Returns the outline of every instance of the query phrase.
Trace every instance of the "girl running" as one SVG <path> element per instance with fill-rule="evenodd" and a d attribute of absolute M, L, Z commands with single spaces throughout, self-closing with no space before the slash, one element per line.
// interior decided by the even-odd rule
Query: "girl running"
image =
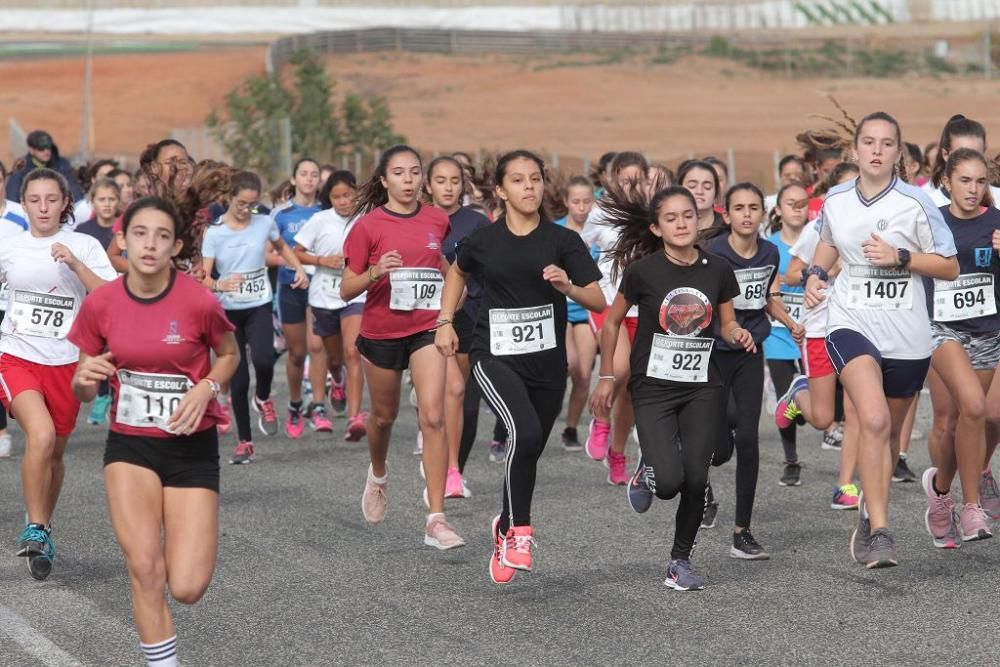
<path fill-rule="evenodd" d="M 943 181 L 947 161 L 951 152 L 960 148 L 967 148 L 985 155 L 987 150 L 985 127 L 979 122 L 958 114 L 951 117 L 944 127 L 932 165 L 929 181 L 923 185 L 923 190 L 937 207 L 950 206 L 951 198 L 946 185 Z M 994 207 L 1000 200 L 1000 188 L 989 186 Z"/>
<path fill-rule="evenodd" d="M 505 154 L 498 160 L 495 176 L 497 194 L 505 204 L 505 213 L 497 222 L 466 238 L 458 249 L 457 260 L 447 275 L 435 345 L 447 358 L 457 353 L 458 337 L 453 326 L 454 313 L 471 274 L 481 281 L 483 292 L 471 352 L 473 371 L 483 396 L 506 425 L 510 438 L 501 512 L 492 521 L 493 552 L 488 565 L 493 583 L 509 584 L 518 570 L 530 572 L 533 566 L 532 550 L 535 543 L 531 512 L 537 463 L 562 406 L 567 374 L 565 343 L 567 322 L 566 296 L 592 311 L 603 311 L 606 302 L 598 282 L 601 274 L 579 235 L 546 219 L 541 207 L 546 180 L 543 160 L 529 151 L 517 150 Z"/>
<path fill-rule="evenodd" d="M 307 318 L 309 291 L 305 285 L 293 286 L 296 272 L 293 267 L 283 264 L 272 256 L 272 261 L 278 261 L 280 267 L 278 277 L 278 312 L 287 349 L 286 369 L 289 395 L 288 415 L 285 422 L 285 431 L 289 438 L 301 438 L 305 425 L 305 419 L 312 416 L 305 414 L 302 397 L 307 355 L 308 353 L 313 404 L 325 405 L 327 365 L 322 340 L 311 331 L 311 324 Z M 293 166 L 291 182 L 291 198 L 273 209 L 272 214 L 284 243 L 291 249 L 295 244 L 294 238 L 308 219 L 321 210 L 317 197 L 319 187 L 320 165 L 312 158 L 301 158 Z M 331 393 L 341 406 L 344 400 L 344 377 L 335 375 Z"/>
<path fill-rule="evenodd" d="M 588 310 L 569 299 L 567 305 L 568 322 L 566 343 L 567 357 L 570 374 L 571 386 L 562 439 L 563 448 L 569 451 L 579 451 L 583 449 L 578 437 L 579 422 L 587 402 L 597 350 L 597 338 L 591 326 Z M 556 220 L 555 223 L 581 234 L 594 204 L 593 186 L 585 176 L 575 176 L 567 184 L 563 193 L 563 202 L 566 208 L 566 215 Z"/>
<path fill-rule="evenodd" d="M 692 192 L 698 205 L 698 230 L 703 236 L 716 234 L 724 228 L 724 219 L 722 214 L 715 210 L 715 202 L 721 191 L 719 175 L 711 163 L 699 160 L 687 160 L 680 165 L 677 175 L 677 183 Z"/>
<path fill-rule="evenodd" d="M 992 258 L 1000 246 L 1000 211 L 990 205 L 988 167 L 982 154 L 966 148 L 950 149 L 941 184 L 951 195 L 951 203 L 940 210 L 955 240 L 961 274 L 956 281 L 926 281 L 928 311 L 932 313 L 931 330 L 935 346 L 931 362 L 930 384 L 934 421 L 929 443 L 932 466 L 923 473 L 922 486 L 927 497 L 926 526 L 937 548 L 956 548 L 960 543 L 992 537 L 982 503 L 983 471 L 988 470 L 997 442 L 996 427 L 986 428 L 986 402 L 1000 357 L 1000 317 L 996 312 L 1000 293 L 1000 268 Z M 961 484 L 963 505 L 958 513 L 950 489 L 957 472 Z M 996 511 L 997 498 L 988 501 Z"/>
<path fill-rule="evenodd" d="M 104 474 L 110 518 L 129 573 L 134 620 L 147 665 L 159 667 L 177 665 L 177 635 L 164 592 L 182 604 L 192 605 L 203 596 L 213 575 L 217 554 L 219 473 L 217 424 L 219 384 L 232 376 L 240 357 L 230 324 L 216 299 L 191 277 L 175 270 L 173 260 L 183 249 L 182 220 L 173 205 L 163 199 L 147 198 L 135 203 L 125 215 L 119 242 L 126 246 L 129 264 L 127 274 L 101 287 L 86 299 L 67 338 L 82 350 L 71 388 L 80 401 L 94 400 L 100 384 L 110 380 L 115 398 L 104 458 Z"/>
<path fill-rule="evenodd" d="M 201 250 L 205 274 L 204 285 L 216 293 L 227 317 L 234 327 L 237 346 L 244 352 L 249 344 L 249 359 L 244 353 L 232 378 L 230 400 L 237 427 L 238 443 L 230 460 L 230 464 L 247 464 L 254 461 L 255 454 L 250 423 L 248 399 L 250 386 L 249 362 L 253 362 L 256 380 L 253 407 L 259 415 L 258 425 L 263 434 L 272 436 L 277 433 L 277 423 L 271 393 L 274 365 L 271 311 L 272 297 L 271 287 L 267 278 L 266 255 L 269 241 L 294 273 L 289 286 L 299 289 L 308 285 L 309 281 L 297 257 L 281 238 L 277 226 L 271 217 L 250 213 L 260 195 L 261 185 L 259 178 L 251 172 L 239 172 L 232 176 L 229 206 L 225 214 L 206 229 Z M 213 271 L 217 271 L 218 279 L 211 278 Z"/>
<path fill-rule="evenodd" d="M 74 428 L 80 405 L 69 386 L 80 351 L 66 338 L 85 295 L 116 275 L 103 248 L 91 237 L 61 229 L 72 220 L 72 202 L 69 187 L 62 175 L 43 167 L 26 174 L 21 189 L 21 199 L 29 219 L 29 233 L 12 235 L 0 247 L 0 270 L 5 276 L 9 292 L 7 312 L 0 329 L 0 402 L 19 423 L 26 441 L 21 473 L 28 522 L 18 539 L 18 556 L 26 557 L 31 576 L 40 580 L 49 576 L 56 555 L 50 524 L 65 474 L 63 455 L 69 436 Z"/>
<path fill-rule="evenodd" d="M 312 326 L 314 333 L 323 340 L 329 372 L 333 378 L 346 378 L 346 389 L 334 387 L 330 397 L 334 413 L 343 414 L 346 408 L 347 424 L 344 440 L 354 442 L 365 436 L 367 413 L 361 411 L 364 382 L 361 359 L 356 346 L 365 300 L 364 293 L 347 303 L 340 298 L 340 287 L 344 265 L 344 242 L 354 222 L 353 213 L 357 188 L 354 174 L 345 170 L 332 171 L 320 192 L 320 201 L 325 210 L 312 216 L 295 236 L 296 254 L 304 265 L 317 267 L 309 289 L 309 304 L 313 317 Z M 309 409 L 311 427 L 318 432 L 332 432 L 334 424 L 327 418 L 324 404 L 314 402 Z"/>
<path fill-rule="evenodd" d="M 856 182 L 835 187 L 827 196 L 819 222 L 821 238 L 807 276 L 805 303 L 812 308 L 825 298 L 828 274 L 839 257 L 843 269 L 830 294 L 827 347 L 848 396 L 857 410 L 860 429 L 859 469 L 862 489 L 858 525 L 851 538 L 852 558 L 872 569 L 897 565 L 895 541 L 888 527 L 889 490 L 903 419 L 926 378 L 933 344 L 921 280 L 914 279 L 913 273 L 942 280 L 955 280 L 960 273 L 952 236 L 940 213 L 920 189 L 901 182 L 894 172 L 901 156 L 901 131 L 895 119 L 882 111 L 865 116 L 855 130 L 854 142 L 860 173 Z"/>
<path fill-rule="evenodd" d="M 443 271 L 448 265 L 441 252 L 449 227 L 448 217 L 442 210 L 419 203 L 424 171 L 418 153 L 410 146 L 398 145 L 384 151 L 369 181 L 360 189 L 354 214 L 360 216 L 345 241 L 345 265 L 341 287 L 341 298 L 347 302 L 368 291 L 357 346 L 362 357 L 369 392 L 371 413 L 367 425 L 370 460 L 361 506 L 364 517 L 369 523 L 383 522 L 387 509 L 387 459 L 391 432 L 398 413 L 403 369 L 410 369 L 418 403 L 419 427 L 424 439 L 423 466 L 426 473 L 428 514 L 424 532 L 424 544 L 440 549 L 451 549 L 466 544 L 447 521 L 443 511 L 448 462 L 443 409 L 447 364 L 434 348 L 434 331 L 439 316 Z"/>
<path fill-rule="evenodd" d="M 698 202 L 686 187 L 671 187 L 656 193 L 647 207 L 641 197 L 618 198 L 608 204 L 609 220 L 621 230 L 620 239 L 611 252 L 616 270 L 625 270 L 619 289 L 601 332 L 601 367 L 599 381 L 591 397 L 592 409 L 610 405 L 615 383 L 613 356 L 622 322 L 631 306 L 638 306 L 638 330 L 631 354 L 631 388 L 640 443 L 640 458 L 628 487 L 628 502 L 635 512 L 647 512 L 655 496 L 668 501 L 680 493 L 673 544 L 665 585 L 680 591 L 703 589 L 705 580 L 693 570 L 690 558 L 703 513 L 709 466 L 715 447 L 719 421 L 705 416 L 716 414 L 723 397 L 720 370 L 715 360 L 713 331 L 720 332 L 721 339 L 756 354 L 753 335 L 737 323 L 732 302 L 741 292 L 732 268 L 722 259 L 702 252 L 696 244 L 699 235 Z"/>
<path fill-rule="evenodd" d="M 800 282 L 788 283 L 785 277 L 791 258 L 790 249 L 797 242 L 806 223 L 808 194 L 803 186 L 795 181 L 782 186 L 776 197 L 776 204 L 769 214 L 771 222 L 769 240 L 778 249 L 780 260 L 778 272 L 782 300 L 793 321 L 801 323 L 802 317 L 803 296 Z M 783 395 L 789 388 L 800 371 L 800 351 L 789 330 L 780 320 L 773 320 L 771 334 L 765 339 L 763 347 L 769 373 L 774 385 L 776 394 Z M 780 486 L 799 486 L 801 469 L 797 454 L 796 425 L 792 423 L 778 429 L 785 457 L 783 472 L 779 481 Z"/>
<path fill-rule="evenodd" d="M 471 494 L 462 475 L 465 461 L 461 457 L 462 443 L 467 443 L 466 458 L 476 436 L 480 396 L 479 392 L 467 386 L 471 368 L 469 356 L 473 340 L 473 331 L 482 296 L 482 287 L 476 280 L 467 282 L 467 294 L 462 308 L 454 313 L 453 326 L 459 338 L 457 353 L 447 359 L 447 381 L 444 406 L 449 458 L 445 494 L 445 498 L 469 498 Z M 489 220 L 481 214 L 461 205 L 465 189 L 465 169 L 455 158 L 442 156 L 434 159 L 428 166 L 426 189 L 434 205 L 444 211 L 449 217 L 450 229 L 442 248 L 444 256 L 450 264 L 454 263 L 458 246 L 475 231 L 490 225 Z"/>
<path fill-rule="evenodd" d="M 756 186 L 748 183 L 739 183 L 728 189 L 724 199 L 725 216 L 728 234 L 717 236 L 707 244 L 706 251 L 726 261 L 735 272 L 740 292 L 732 304 L 739 327 L 750 332 L 756 351 L 770 334 L 771 326 L 768 316 L 782 324 L 797 342 L 804 338 L 804 328 L 789 315 L 781 298 L 779 274 L 780 254 L 774 244 L 760 238 L 760 227 L 764 217 L 764 195 Z M 768 559 L 769 555 L 749 531 L 759 470 L 759 440 L 758 431 L 763 395 L 764 373 L 764 356 L 759 350 L 748 355 L 742 343 L 735 344 L 719 334 L 714 360 L 718 367 L 722 386 L 721 414 L 729 413 L 729 428 L 717 434 L 712 466 L 722 466 L 736 451 L 736 498 L 735 525 L 730 557 L 752 560 Z M 707 495 L 715 502 L 711 487 Z"/>

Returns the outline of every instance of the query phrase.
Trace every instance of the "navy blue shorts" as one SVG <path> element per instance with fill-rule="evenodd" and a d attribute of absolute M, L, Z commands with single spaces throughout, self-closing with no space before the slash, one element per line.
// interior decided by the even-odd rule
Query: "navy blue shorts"
<path fill-rule="evenodd" d="M 324 338 L 341 334 L 341 323 L 342 319 L 352 316 L 361 316 L 364 309 L 364 303 L 354 303 L 346 306 L 340 309 L 328 309 L 312 307 L 313 319 L 313 333 Z"/>
<path fill-rule="evenodd" d="M 306 322 L 306 313 L 308 306 L 308 288 L 301 289 L 292 287 L 287 284 L 280 284 L 278 290 L 278 313 L 281 324 L 286 325 L 300 324 Z"/>
<path fill-rule="evenodd" d="M 930 358 L 920 359 L 884 359 L 875 345 L 861 333 L 848 329 L 837 329 L 827 335 L 826 346 L 829 356 L 839 376 L 846 365 L 852 360 L 861 356 L 871 356 L 879 365 L 882 372 L 884 394 L 888 398 L 910 398 L 921 391 L 930 367 Z"/>

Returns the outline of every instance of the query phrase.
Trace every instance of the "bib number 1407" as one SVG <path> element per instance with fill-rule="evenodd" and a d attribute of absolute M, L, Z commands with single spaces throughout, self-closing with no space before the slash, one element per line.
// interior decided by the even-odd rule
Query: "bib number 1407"
<path fill-rule="evenodd" d="M 848 295 L 848 304 L 850 308 L 870 310 L 909 310 L 912 306 L 912 289 L 910 284 L 912 279 L 910 272 L 903 269 L 853 265 L 849 267 L 850 287 Z"/>

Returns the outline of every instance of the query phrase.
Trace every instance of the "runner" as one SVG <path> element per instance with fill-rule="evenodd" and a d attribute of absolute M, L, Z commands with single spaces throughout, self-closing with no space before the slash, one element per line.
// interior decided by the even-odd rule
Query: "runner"
<path fill-rule="evenodd" d="M 821 238 L 807 278 L 805 304 L 812 307 L 824 299 L 828 273 L 839 257 L 844 267 L 831 291 L 826 345 L 848 396 L 857 410 L 861 433 L 858 465 L 862 486 L 858 525 L 850 540 L 853 559 L 871 568 L 897 565 L 895 541 L 888 527 L 888 497 L 903 418 L 922 386 L 928 370 L 933 343 L 925 305 L 923 281 L 914 279 L 912 273 L 944 280 L 955 280 L 960 273 L 952 236 L 940 213 L 920 189 L 902 182 L 893 174 L 901 155 L 901 133 L 898 123 L 889 115 L 879 111 L 862 119 L 855 131 L 854 144 L 861 174 L 855 183 L 835 187 L 827 196 L 819 222 Z"/>
<path fill-rule="evenodd" d="M 471 370 L 469 355 L 473 340 L 473 332 L 482 294 L 481 284 L 475 280 L 468 280 L 466 297 L 463 307 L 455 313 L 453 325 L 459 338 L 459 346 L 456 354 L 447 359 L 447 381 L 444 406 L 446 435 L 448 442 L 449 459 L 445 494 L 445 498 L 469 498 L 471 493 L 463 477 L 462 472 L 476 435 L 480 398 L 478 390 L 467 385 Z M 434 205 L 449 215 L 450 230 L 443 243 L 442 252 L 449 263 L 454 263 L 458 246 L 474 232 L 491 224 L 486 217 L 462 205 L 466 174 L 461 163 L 452 157 L 443 156 L 434 159 L 428 166 L 426 189 Z M 466 457 L 461 457 L 464 444 Z"/>
<path fill-rule="evenodd" d="M 286 367 L 289 395 L 288 414 L 284 426 L 287 436 L 294 439 L 301 438 L 305 425 L 305 418 L 310 418 L 303 408 L 303 382 L 305 375 L 307 353 L 309 358 L 309 376 L 313 404 L 325 405 L 327 364 L 322 339 L 312 332 L 312 325 L 307 317 L 309 291 L 304 285 L 296 287 L 291 284 L 295 278 L 295 270 L 283 264 L 272 255 L 270 261 L 279 263 L 278 286 L 278 313 L 287 350 Z M 317 197 L 319 187 L 320 165 L 312 158 L 301 158 L 295 163 L 292 173 L 290 198 L 281 205 L 275 205 L 272 214 L 284 243 L 291 249 L 295 244 L 295 236 L 308 219 L 321 210 Z M 343 378 L 334 377 L 334 386 L 343 398 Z"/>
<path fill-rule="evenodd" d="M 345 170 L 334 170 L 323 186 L 318 199 L 325 210 L 312 216 L 295 236 L 296 254 L 304 265 L 317 267 L 309 289 L 309 304 L 313 318 L 312 329 L 323 341 L 330 376 L 341 380 L 332 387 L 330 398 L 334 413 L 348 416 L 344 440 L 355 442 L 365 436 L 367 413 L 361 411 L 364 380 L 361 359 L 356 346 L 365 300 L 364 294 L 347 303 L 340 298 L 340 285 L 344 264 L 344 241 L 353 225 L 353 212 L 357 188 L 354 174 Z M 325 406 L 314 402 L 308 410 L 311 428 L 318 432 L 332 432 L 334 424 L 327 418 Z"/>
<path fill-rule="evenodd" d="M 69 436 L 74 429 L 80 405 L 69 387 L 79 351 L 66 337 L 85 294 L 116 276 L 103 249 L 93 238 L 60 228 L 71 221 L 72 205 L 69 188 L 63 176 L 44 167 L 28 172 L 21 185 L 21 199 L 29 218 L 29 233 L 11 235 L 0 247 L 0 270 L 5 275 L 9 292 L 7 314 L 0 328 L 0 402 L 20 424 L 26 438 L 21 474 L 28 522 L 19 537 L 17 556 L 26 557 L 31 576 L 40 580 L 50 576 L 56 548 L 51 536 L 51 521 L 65 474 L 63 455 Z"/>
<path fill-rule="evenodd" d="M 7 171 L 5 165 L 0 160 L 0 241 L 6 240 L 8 237 L 19 234 L 28 228 L 27 216 L 20 204 L 6 199 L 4 195 L 6 184 Z M 12 437 L 8 431 L 6 410 L 0 405 L 0 458 L 6 458 L 11 455 L 12 447 Z M 9 294 L 6 284 L 2 283 L 0 287 L 0 322 L 2 322 L 8 304 Z"/>
<path fill-rule="evenodd" d="M 123 214 L 128 207 L 137 198 L 132 175 L 128 172 L 121 169 L 115 169 L 107 175 L 112 180 L 119 186 L 120 196 L 119 214 Z"/>
<path fill-rule="evenodd" d="M 931 330 L 935 344 L 929 381 L 934 420 L 928 446 L 932 464 L 922 475 L 922 485 L 928 500 L 925 525 L 937 548 L 956 548 L 961 542 L 993 537 L 981 502 L 990 505 L 996 515 L 1000 512 L 1000 499 L 988 492 L 992 489 L 984 477 L 997 444 L 996 427 L 986 428 L 986 402 L 1000 357 L 1000 317 L 997 313 L 997 301 L 1000 296 L 1000 267 L 992 260 L 1000 245 L 1000 212 L 990 204 L 987 160 L 979 153 L 966 148 L 950 149 L 941 184 L 951 195 L 951 204 L 940 210 L 954 237 L 962 275 L 955 281 L 926 281 L 928 309 L 932 314 Z M 956 472 L 961 482 L 963 504 L 959 514 L 950 491 Z"/>
<path fill-rule="evenodd" d="M 794 184 L 800 185 L 804 188 L 807 184 L 807 166 L 804 160 L 800 157 L 793 154 L 782 156 L 778 164 L 778 184 L 779 190 L 787 186 Z M 778 194 L 768 195 L 765 199 L 765 206 L 769 216 L 777 204 L 778 198 Z"/>
<path fill-rule="evenodd" d="M 235 339 L 240 350 L 249 350 L 249 360 L 245 353 L 241 355 L 238 368 L 232 376 L 230 400 L 237 427 L 238 442 L 230 459 L 230 464 L 247 464 L 254 461 L 255 453 L 250 422 L 248 399 L 250 387 L 249 362 L 253 363 L 256 383 L 252 406 L 259 415 L 258 426 L 264 435 L 274 436 L 278 429 L 276 413 L 271 395 L 275 359 L 273 351 L 271 311 L 272 297 L 271 286 L 267 279 L 266 257 L 268 241 L 293 271 L 292 287 L 300 288 L 310 283 L 293 251 L 284 243 L 272 218 L 250 213 L 261 193 L 261 182 L 253 172 L 239 172 L 232 176 L 228 211 L 206 230 L 201 250 L 205 274 L 204 285 L 218 294 L 218 298 L 235 330 Z M 216 271 L 219 279 L 211 278 Z"/>
<path fill-rule="evenodd" d="M 214 572 L 217 551 L 219 473 L 217 423 L 219 383 L 231 377 L 240 357 L 236 343 L 219 303 L 192 278 L 174 269 L 172 260 L 184 248 L 179 232 L 184 224 L 172 203 L 149 197 L 138 202 L 125 214 L 120 242 L 125 244 L 129 260 L 128 274 L 101 287 L 86 299 L 67 338 L 82 351 L 71 385 L 75 396 L 82 401 L 94 400 L 101 382 L 111 381 L 115 399 L 104 458 L 104 475 L 111 523 L 128 567 L 134 619 L 142 652 L 151 667 L 177 666 L 177 635 L 164 592 L 181 604 L 192 605 L 204 595 Z"/>
<path fill-rule="evenodd" d="M 505 216 L 463 240 L 458 249 L 457 262 L 448 270 L 435 344 L 444 356 L 454 356 L 460 342 L 453 326 L 454 313 L 471 274 L 481 281 L 483 293 L 470 354 L 474 374 L 485 399 L 502 418 L 510 435 L 501 513 L 492 522 L 493 551 L 488 567 L 493 583 L 509 584 L 518 570 L 532 572 L 535 538 L 530 514 L 538 461 L 562 406 L 567 374 L 566 350 L 567 296 L 590 310 L 602 311 L 606 304 L 599 284 L 600 272 L 579 235 L 548 220 L 541 207 L 545 182 L 545 167 L 541 159 L 530 151 L 517 150 L 504 154 L 497 163 L 495 177 L 497 194 L 505 203 Z"/>
<path fill-rule="evenodd" d="M 419 426 L 424 438 L 423 466 L 426 474 L 428 514 L 424 532 L 424 544 L 440 549 L 451 549 L 466 544 L 447 521 L 443 511 L 448 462 L 443 409 L 447 362 L 434 348 L 434 333 L 439 312 L 442 287 L 441 271 L 448 265 L 440 252 L 449 228 L 448 216 L 437 208 L 422 205 L 419 200 L 424 173 L 418 152 L 408 146 L 396 145 L 383 152 L 372 175 L 359 192 L 354 214 L 360 216 L 345 241 L 345 264 L 340 297 L 347 302 L 368 291 L 357 344 L 363 360 L 371 411 L 367 425 L 370 460 L 361 505 L 366 522 L 383 522 L 387 509 L 388 472 L 386 463 L 392 428 L 398 414 L 403 369 L 410 368 L 419 406 Z"/>
<path fill-rule="evenodd" d="M 760 227 L 764 218 L 764 197 L 759 188 L 749 183 L 739 183 L 729 189 L 724 199 L 727 234 L 717 236 L 706 244 L 706 251 L 726 261 L 736 273 L 740 293 L 732 302 L 739 327 L 750 332 L 756 350 L 748 355 L 743 343 L 733 343 L 716 331 L 717 347 L 712 359 L 718 368 L 722 387 L 720 414 L 729 413 L 728 428 L 717 434 L 712 466 L 722 466 L 736 452 L 735 525 L 730 557 L 751 560 L 766 560 L 770 556 L 751 533 L 750 526 L 759 470 L 759 439 L 758 432 L 763 395 L 764 359 L 761 346 L 772 330 L 768 315 L 785 326 L 797 342 L 804 337 L 804 328 L 789 315 L 781 298 L 779 274 L 780 254 L 774 244 L 760 238 Z M 710 485 L 707 495 L 709 502 L 716 502 Z"/>
<path fill-rule="evenodd" d="M 986 132 L 982 124 L 961 114 L 956 114 L 950 118 L 943 128 L 937 151 L 935 152 L 929 180 L 922 189 L 937 207 L 950 206 L 951 198 L 943 180 L 947 161 L 951 152 L 960 148 L 967 148 L 986 155 L 987 151 Z M 1000 187 L 990 186 L 992 205 L 997 206 L 1000 201 Z"/>
<path fill-rule="evenodd" d="M 665 501 L 681 495 L 676 513 L 675 532 L 665 585 L 680 591 L 703 589 L 705 580 L 694 571 L 690 559 L 703 512 L 709 465 L 715 445 L 719 420 L 705 417 L 716 414 L 722 401 L 721 376 L 713 355 L 713 331 L 720 331 L 724 339 L 756 354 L 753 336 L 736 322 L 733 301 L 741 292 L 732 268 L 723 260 L 698 249 L 698 202 L 686 187 L 671 187 L 656 193 L 648 205 L 634 192 L 606 204 L 610 222 L 621 230 L 620 239 L 611 252 L 615 268 L 624 271 L 620 289 L 601 330 L 601 367 L 599 381 L 591 397 L 592 409 L 610 405 L 615 383 L 613 356 L 622 323 L 632 305 L 638 307 L 638 330 L 631 354 L 631 386 L 640 444 L 640 458 L 628 487 L 628 501 L 634 512 L 647 512 L 655 496 Z"/>
<path fill-rule="evenodd" d="M 699 231 L 703 236 L 707 234 L 713 236 L 724 229 L 724 222 L 723 215 L 714 209 L 715 201 L 720 191 L 720 183 L 718 173 L 710 163 L 698 160 L 687 160 L 681 164 L 678 170 L 676 182 L 691 191 L 698 205 L 699 225 Z"/>
<path fill-rule="evenodd" d="M 568 451 L 579 451 L 583 449 L 578 437 L 579 423 L 590 392 L 591 381 L 597 350 L 597 337 L 591 326 L 588 310 L 569 299 L 567 305 L 568 322 L 566 343 L 567 357 L 571 382 L 571 388 L 565 418 L 565 426 L 561 438 L 564 449 Z M 587 177 L 577 176 L 569 180 L 563 192 L 563 203 L 566 209 L 566 215 L 556 220 L 556 224 L 582 234 L 588 217 L 594 205 L 593 187 Z"/>
<path fill-rule="evenodd" d="M 790 249 L 798 240 L 806 223 L 808 196 L 804 186 L 794 181 L 782 186 L 776 197 L 776 204 L 769 213 L 770 225 L 769 241 L 779 250 L 780 261 L 778 272 L 782 300 L 792 320 L 801 324 L 803 300 L 801 282 L 789 283 L 784 278 L 791 260 Z M 773 320 L 771 333 L 765 340 L 763 346 L 767 367 L 777 395 L 781 396 L 787 391 L 801 371 L 799 347 L 793 339 L 790 330 L 779 320 Z M 800 486 L 801 465 L 797 453 L 796 424 L 790 424 L 778 430 L 784 453 L 784 468 L 778 483 L 782 486 Z"/>

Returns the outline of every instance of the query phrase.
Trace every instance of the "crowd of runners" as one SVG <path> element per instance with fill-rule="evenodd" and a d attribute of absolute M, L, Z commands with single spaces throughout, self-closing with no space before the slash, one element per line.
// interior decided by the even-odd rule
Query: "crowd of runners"
<path fill-rule="evenodd" d="M 732 507 L 732 558 L 766 560 L 769 552 L 751 529 L 758 482 L 800 486 L 799 437 L 815 428 L 823 448 L 839 454 L 839 474 L 828 482 L 831 509 L 858 512 L 849 554 L 868 569 L 897 565 L 889 508 L 891 483 L 918 480 L 906 462 L 918 397 L 927 385 L 934 417 L 928 445 L 932 465 L 919 476 L 928 503 L 924 522 L 935 548 L 953 548 L 992 536 L 991 521 L 1000 520 L 1000 493 L 989 465 L 1000 436 L 1000 313 L 1000 218 L 997 164 L 987 157 L 986 129 L 962 115 L 948 120 L 938 141 L 923 148 L 907 142 L 895 118 L 878 111 L 836 130 L 800 133 L 801 152 L 779 161 L 777 192 L 730 179 L 725 163 L 708 155 L 670 168 L 631 150 L 604 154 L 591 174 L 557 174 L 530 150 L 511 150 L 479 166 L 464 152 L 424 160 L 405 144 L 384 150 L 368 178 L 303 156 L 285 182 L 268 191 L 258 175 L 215 160 L 196 162 L 181 143 L 168 139 L 146 146 L 133 173 L 106 159 L 73 172 L 44 130 L 28 136 L 29 152 L 10 169 L 0 168 L 0 272 L 4 281 L 0 303 L 0 458 L 23 446 L 21 472 L 26 517 L 16 548 L 34 579 L 46 579 L 57 561 L 52 524 L 65 473 L 63 454 L 85 402 L 91 424 L 109 424 L 103 467 L 111 521 L 126 560 L 141 650 L 150 666 L 177 665 L 177 636 L 164 594 L 189 605 L 202 597 L 212 577 L 217 553 L 220 446 L 234 465 L 266 457 L 268 437 L 367 440 L 371 461 L 357 487 L 364 520 L 378 525 L 390 509 L 389 446 L 403 396 L 416 408 L 427 514 L 421 533 L 425 545 L 444 550 L 465 546 L 468 533 L 446 520 L 446 505 L 472 496 L 463 474 L 476 441 L 481 400 L 494 413 L 488 459 L 505 467 L 489 540 L 489 578 L 502 585 L 533 569 L 532 503 L 538 461 L 561 416 L 561 447 L 591 457 L 636 513 L 679 495 L 665 584 L 675 590 L 697 590 L 706 584 L 691 562 L 697 533 L 715 527 L 720 506 Z M 785 461 L 780 470 L 759 470 L 761 416 L 779 435 Z M 735 473 L 735 497 L 714 493 L 710 477 Z M 275 367 L 283 355 L 288 395 L 272 394 Z M 7 415 L 20 426 L 13 448 Z"/>

